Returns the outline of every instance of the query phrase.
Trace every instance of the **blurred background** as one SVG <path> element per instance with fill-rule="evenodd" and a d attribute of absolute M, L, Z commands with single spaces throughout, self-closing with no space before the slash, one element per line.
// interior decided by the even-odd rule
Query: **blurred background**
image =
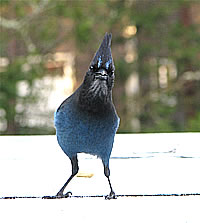
<path fill-rule="evenodd" d="M 62 0 L 1 0 L 0 5 L 0 134 L 55 134 L 55 129 L 53 124 L 54 112 L 61 102 L 75 90 L 81 83 L 91 60 L 106 32 L 112 32 L 113 36 L 112 45 L 112 51 L 116 69 L 116 80 L 113 92 L 114 101 L 121 120 L 119 132 L 167 132 L 200 131 L 200 1 L 175 0 L 171 1 L 157 0 L 126 0 L 122 1 L 116 0 Z"/>

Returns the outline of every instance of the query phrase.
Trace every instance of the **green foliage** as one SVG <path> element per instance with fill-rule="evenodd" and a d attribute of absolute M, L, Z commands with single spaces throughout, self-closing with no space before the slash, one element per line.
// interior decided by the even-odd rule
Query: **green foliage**
<path fill-rule="evenodd" d="M 10 4 L 11 0 L 2 0 L 0 1 L 1 5 L 1 6 L 5 6 L 9 4 Z"/>
<path fill-rule="evenodd" d="M 26 59 L 22 57 L 18 59 L 17 59 L 11 64 L 9 64 L 8 68 L 4 71 L 0 73 L 0 79 L 1 77 L 0 86 L 0 108 L 4 110 L 6 115 L 5 115 L 4 119 L 7 119 L 7 124 L 15 125 L 17 126 L 13 127 L 11 134 L 12 133 L 17 133 L 20 128 L 20 126 L 17 120 L 16 121 L 16 117 L 20 118 L 20 116 L 23 120 L 24 111 L 25 107 L 29 105 L 27 104 L 33 103 L 37 101 L 37 95 L 34 94 L 32 90 L 33 84 L 32 86 L 33 82 L 36 78 L 42 77 L 40 75 L 42 71 L 42 67 L 40 62 L 40 64 L 28 64 Z M 17 86 L 20 81 L 24 81 L 25 79 L 28 86 L 28 87 L 26 95 L 20 95 Z M 16 110 L 17 103 L 20 103 L 23 108 L 20 112 Z M 28 66 L 28 70 L 23 70 L 25 66 Z"/>
<path fill-rule="evenodd" d="M 132 70 L 132 64 L 128 64 L 124 59 L 125 58 L 120 58 L 122 59 L 115 60 L 115 64 L 116 74 L 117 81 L 120 81 L 122 85 L 124 83 L 125 83 L 130 75 L 130 74 Z"/>
<path fill-rule="evenodd" d="M 47 53 L 53 53 L 62 44 L 74 44 L 74 52 L 78 52 L 79 58 L 84 59 L 97 48 L 100 40 L 105 32 L 113 32 L 112 48 L 116 69 L 116 82 L 114 92 L 114 97 L 122 123 L 120 127 L 120 132 L 135 131 L 151 132 L 176 131 L 199 131 L 200 116 L 198 112 L 200 109 L 198 93 L 200 90 L 198 77 L 193 78 L 196 83 L 188 87 L 189 80 L 184 79 L 186 72 L 198 73 L 200 69 L 199 57 L 200 53 L 200 40 L 199 23 L 193 23 L 185 24 L 182 17 L 183 10 L 189 9 L 194 3 L 193 1 L 177 0 L 170 2 L 160 0 L 150 1 L 110 1 L 106 0 L 82 1 L 56 1 L 52 0 L 46 1 L 39 0 L 21 1 L 1 0 L 1 17 L 20 23 L 21 28 L 13 27 L 13 23 L 1 25 L 0 46 L 0 57 L 5 57 L 9 59 L 9 65 L 0 72 L 0 106 L 5 112 L 5 117 L 0 117 L 0 120 L 6 119 L 8 127 L 3 133 L 34 134 L 54 133 L 54 129 L 47 126 L 39 127 L 31 127 L 25 124 L 25 114 L 29 105 L 36 103 L 40 93 L 33 90 L 33 84 L 36 80 L 45 76 L 47 72 L 43 63 Z M 163 60 L 172 61 L 175 65 L 177 76 L 172 78 L 168 66 L 167 75 L 167 87 L 160 86 L 159 67 L 168 65 L 159 63 Z M 127 95 L 126 89 L 129 78 L 132 73 L 138 73 L 139 92 Z M 132 39 L 136 44 L 137 58 L 127 64 L 126 57 L 127 49 L 126 42 Z M 25 81 L 29 87 L 29 93 L 25 96 L 19 96 L 17 86 L 20 81 Z M 125 37 L 123 33 L 125 28 L 134 24 L 137 28 L 137 32 L 134 36 Z M 134 128 L 132 120 L 137 119 L 140 124 L 140 129 Z M 30 57 L 39 57 L 39 63 L 30 63 Z M 18 101 L 25 107 L 21 112 L 16 109 Z M 172 97 L 175 98 L 175 103 L 169 103 Z M 156 94 L 156 99 L 151 96 Z M 45 117 L 52 114 L 44 114 Z"/>
<path fill-rule="evenodd" d="M 77 24 L 75 30 L 75 35 L 77 39 L 77 42 L 79 45 L 81 47 L 87 43 L 89 42 L 92 30 L 93 24 L 92 20 L 88 19 L 85 19 L 85 21 L 83 16 L 78 23 L 77 21 Z M 80 22 L 81 21 L 83 22 Z"/>
<path fill-rule="evenodd" d="M 193 131 L 198 132 L 200 132 L 200 113 L 199 111 L 196 115 L 196 116 L 189 120 L 188 125 L 188 131 L 195 132 Z"/>

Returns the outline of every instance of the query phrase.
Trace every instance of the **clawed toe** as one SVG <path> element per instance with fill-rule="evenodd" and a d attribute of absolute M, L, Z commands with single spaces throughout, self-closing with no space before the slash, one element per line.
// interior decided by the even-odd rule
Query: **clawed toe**
<path fill-rule="evenodd" d="M 64 192 L 58 192 L 56 196 L 58 198 L 67 198 L 71 196 L 72 194 L 72 192 L 70 191 L 65 194 L 62 193 Z"/>
<path fill-rule="evenodd" d="M 114 192 L 112 190 L 109 195 L 105 196 L 105 199 L 108 200 L 113 199 L 117 199 L 117 198 Z"/>

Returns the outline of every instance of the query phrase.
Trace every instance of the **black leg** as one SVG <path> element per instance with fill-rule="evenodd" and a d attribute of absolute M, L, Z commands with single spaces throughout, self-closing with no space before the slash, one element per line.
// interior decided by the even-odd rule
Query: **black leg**
<path fill-rule="evenodd" d="M 110 172 L 108 164 L 106 167 L 103 163 L 104 167 L 104 173 L 107 178 L 109 183 L 110 189 L 111 190 L 109 195 L 106 196 L 105 199 L 116 199 L 115 192 L 113 190 L 110 180 L 109 175 L 110 177 Z"/>
<path fill-rule="evenodd" d="M 71 158 L 72 169 L 72 173 L 68 180 L 66 182 L 57 194 L 56 196 L 59 197 L 69 197 L 71 193 L 72 194 L 73 193 L 69 192 L 65 193 L 67 194 L 63 194 L 64 191 L 66 187 L 72 179 L 78 172 L 79 168 L 78 166 L 78 162 L 77 155 Z"/>

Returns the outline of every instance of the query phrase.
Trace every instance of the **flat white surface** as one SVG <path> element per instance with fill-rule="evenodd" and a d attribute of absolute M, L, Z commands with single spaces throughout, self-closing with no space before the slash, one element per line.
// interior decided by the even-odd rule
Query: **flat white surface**
<path fill-rule="evenodd" d="M 0 200 L 1 212 L 1 222 L 7 223 L 13 222 L 36 223 L 34 222 L 56 223 L 54 222 L 62 223 L 71 222 L 69 223 L 78 222 L 96 223 L 109 222 L 123 222 L 130 223 L 134 222 L 141 223 L 191 223 L 200 223 L 200 214 L 199 210 L 200 204 L 199 198 L 195 197 L 192 198 L 188 197 L 149 197 L 141 198 L 136 198 L 119 198 L 116 200 L 105 200 L 102 198 L 86 198 L 80 199 L 74 198 L 70 198 L 58 200 L 25 199 L 9 200 Z"/>
<path fill-rule="evenodd" d="M 181 134 L 133 134 L 117 135 L 116 138 L 110 162 L 111 178 L 112 186 L 117 194 L 165 194 L 200 193 L 200 179 L 199 175 L 200 165 L 200 133 L 183 133 Z M 124 221 L 122 222 L 187 223 L 200 223 L 200 196 L 190 196 L 188 197 L 120 197 L 116 200 L 112 200 L 108 201 L 103 198 L 71 198 L 55 200 L 30 199 L 0 200 L 0 212 L 1 222 L 109 222 Z M 55 136 L 0 136 L 0 197 L 9 196 L 36 196 L 55 195 L 68 178 L 71 172 L 71 165 L 69 160 L 59 147 Z M 93 174 L 92 178 L 75 177 L 69 185 L 66 191 L 70 190 L 75 195 L 105 195 L 109 193 L 109 186 L 106 178 L 103 173 L 103 167 L 100 160 L 84 154 L 79 154 L 79 161 L 80 171 L 86 175 Z"/>

